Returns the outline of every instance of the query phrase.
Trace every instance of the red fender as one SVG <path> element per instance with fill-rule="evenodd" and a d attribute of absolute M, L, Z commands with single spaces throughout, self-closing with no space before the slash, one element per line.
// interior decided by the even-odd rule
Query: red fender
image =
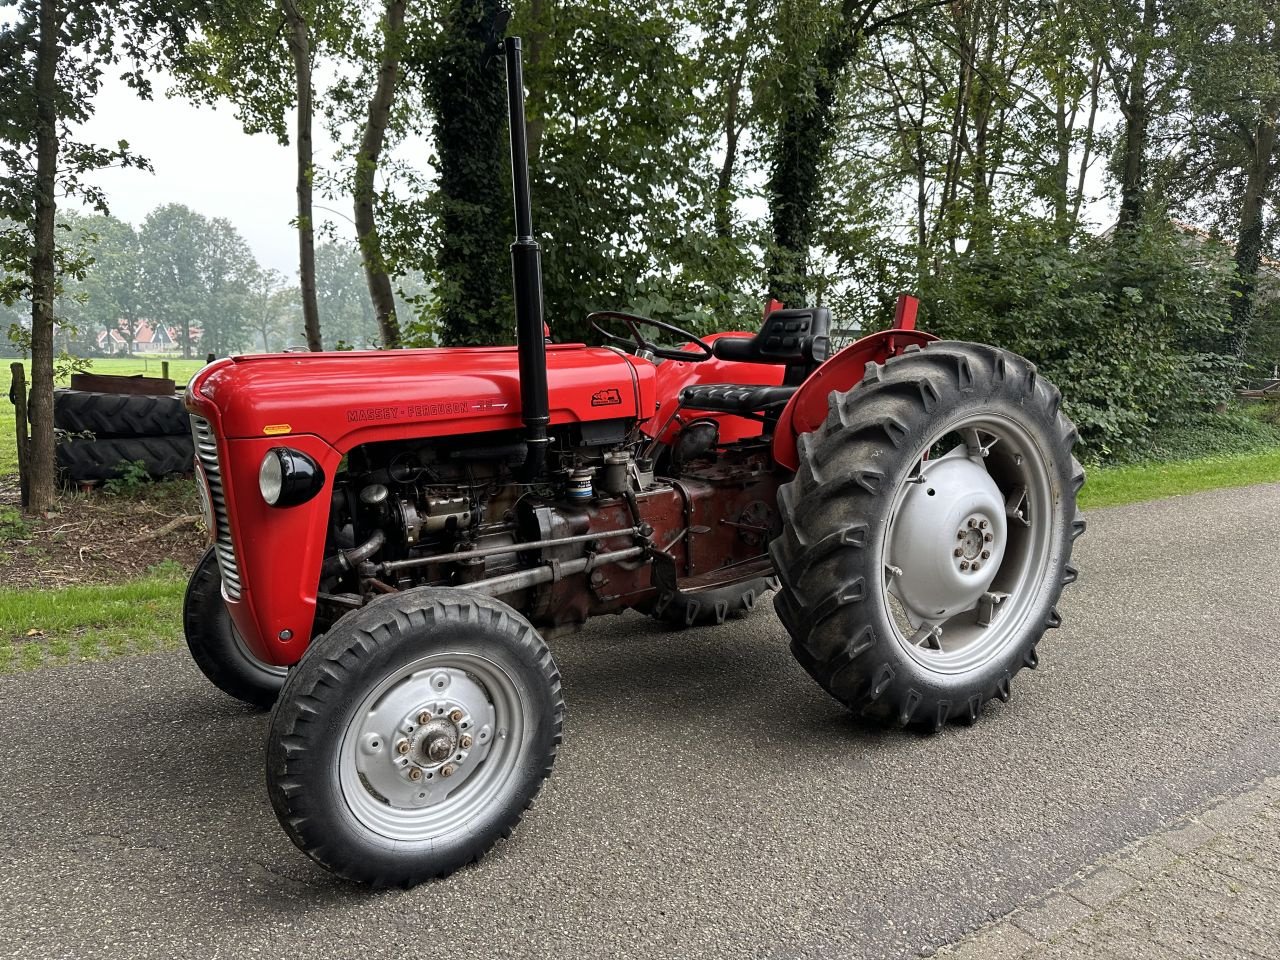
<path fill-rule="evenodd" d="M 815 429 L 826 420 L 830 395 L 835 392 L 845 392 L 862 379 L 868 362 L 882 363 L 912 345 L 922 345 L 940 338 L 922 331 L 898 328 L 879 331 L 862 338 L 835 354 L 810 375 L 791 398 L 780 416 L 773 439 L 773 456 L 779 464 L 793 471 L 798 468 L 797 437 Z"/>

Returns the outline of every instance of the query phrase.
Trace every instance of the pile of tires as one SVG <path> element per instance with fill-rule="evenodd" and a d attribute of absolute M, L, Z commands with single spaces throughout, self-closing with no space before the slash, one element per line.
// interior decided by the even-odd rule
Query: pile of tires
<path fill-rule="evenodd" d="M 54 391 L 54 424 L 61 433 L 56 453 L 61 476 L 67 483 L 95 483 L 125 477 L 137 463 L 152 479 L 191 472 L 194 452 L 188 416 L 181 398 L 174 393 L 172 381 L 139 382 L 142 378 L 94 376 L 73 378 L 73 388 Z M 166 393 L 142 393 L 138 390 L 163 390 L 167 387 Z"/>

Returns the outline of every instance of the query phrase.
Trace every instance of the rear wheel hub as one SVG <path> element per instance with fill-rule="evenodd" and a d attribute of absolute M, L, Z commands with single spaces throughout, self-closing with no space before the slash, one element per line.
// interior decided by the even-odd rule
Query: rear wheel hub
<path fill-rule="evenodd" d="M 892 525 L 890 556 L 898 570 L 893 574 L 892 589 L 917 624 L 947 618 L 974 606 L 991 585 L 1002 558 L 1007 535 L 1003 495 L 985 468 L 962 455 L 951 454 L 923 464 L 917 478 L 906 492 Z"/>

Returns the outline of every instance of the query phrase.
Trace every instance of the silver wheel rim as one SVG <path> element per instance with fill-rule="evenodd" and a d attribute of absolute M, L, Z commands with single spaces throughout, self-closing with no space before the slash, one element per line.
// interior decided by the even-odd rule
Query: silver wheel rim
<path fill-rule="evenodd" d="M 519 754 L 527 732 L 521 696 L 513 678 L 495 662 L 479 655 L 453 652 L 425 657 L 401 668 L 378 684 L 357 708 L 348 723 L 338 757 L 339 785 L 349 811 L 365 828 L 394 841 L 426 841 L 463 830 L 488 810 L 499 809 L 503 796 L 513 789 Z"/>
<path fill-rule="evenodd" d="M 882 546 L 881 583 L 896 638 L 915 661 L 933 672 L 954 675 L 977 670 L 1004 651 L 1020 634 L 1040 598 L 1050 563 L 1055 503 L 1046 454 L 1024 427 L 1005 416 L 986 414 L 963 417 L 937 432 L 922 449 L 911 471 L 895 496 Z"/>
<path fill-rule="evenodd" d="M 288 671 L 287 667 L 270 664 L 262 660 L 251 651 L 234 625 L 234 623 L 230 623 L 230 629 L 233 642 L 240 656 L 246 661 L 258 669 L 275 677 L 284 678 Z"/>

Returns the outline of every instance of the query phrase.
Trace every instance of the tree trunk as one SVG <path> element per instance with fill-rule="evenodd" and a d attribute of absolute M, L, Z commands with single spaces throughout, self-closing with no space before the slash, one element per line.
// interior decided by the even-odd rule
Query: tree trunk
<path fill-rule="evenodd" d="M 743 28 L 734 41 L 742 45 L 732 73 L 726 82 L 726 98 L 724 116 L 725 156 L 719 170 L 717 180 L 717 190 L 714 201 L 714 220 L 716 235 L 722 239 L 729 239 L 732 231 L 733 178 L 741 133 L 744 125 L 741 119 L 741 96 L 747 67 L 754 42 L 758 4 L 752 1 L 745 9 Z"/>
<path fill-rule="evenodd" d="M 1280 104 L 1273 102 L 1265 106 L 1252 137 L 1250 163 L 1245 190 L 1242 198 L 1235 255 L 1237 271 L 1233 285 L 1236 293 L 1231 309 L 1230 349 L 1237 360 L 1243 362 L 1254 312 L 1257 275 L 1262 258 L 1265 208 L 1271 193 L 1273 158 L 1276 142 L 1276 125 Z"/>
<path fill-rule="evenodd" d="M 33 514 L 44 514 L 53 507 L 55 498 L 55 438 L 53 422 L 53 337 L 54 331 L 56 178 L 59 146 L 56 107 L 56 77 L 59 54 L 59 14 L 56 0 L 41 0 L 38 13 L 39 29 L 35 76 L 36 124 L 36 160 L 34 244 L 31 268 L 32 292 L 31 381 L 29 411 L 32 432 L 27 459 L 28 511 Z"/>
<path fill-rule="evenodd" d="M 1142 24 L 1134 39 L 1137 47 L 1129 73 L 1126 96 L 1120 106 L 1125 119 L 1124 140 L 1121 164 L 1121 199 L 1117 227 L 1119 232 L 1132 234 L 1141 223 L 1145 205 L 1146 167 L 1149 116 L 1146 72 L 1150 46 L 1156 42 L 1156 0 L 1144 0 Z"/>
<path fill-rule="evenodd" d="M 299 269 L 305 336 L 309 350 L 318 351 L 323 350 L 316 287 L 314 228 L 312 202 L 313 180 L 311 51 L 309 26 L 294 0 L 279 0 L 281 9 L 287 21 L 286 40 L 294 61 L 297 105 L 295 144 L 297 155 L 297 194 L 299 249 Z"/>
<path fill-rule="evenodd" d="M 376 176 L 399 74 L 406 0 L 388 0 L 385 13 L 383 54 L 374 93 L 369 104 L 369 111 L 356 161 L 353 187 L 354 217 L 364 269 L 383 347 L 390 348 L 400 347 L 401 338 L 391 281 L 387 273 L 375 217 Z"/>

